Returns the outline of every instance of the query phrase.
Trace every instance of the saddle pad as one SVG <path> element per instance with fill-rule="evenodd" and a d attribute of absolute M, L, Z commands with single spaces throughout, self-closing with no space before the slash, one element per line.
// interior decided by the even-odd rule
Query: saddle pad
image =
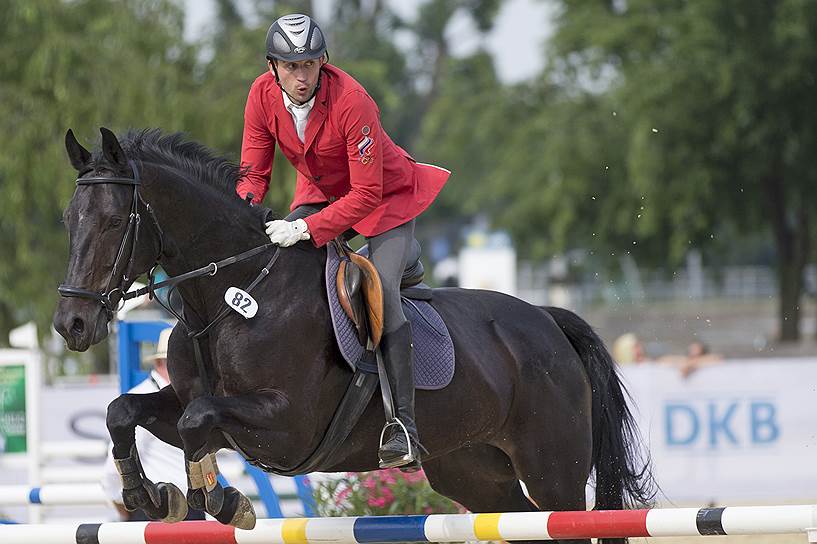
<path fill-rule="evenodd" d="M 441 389 L 450 383 L 454 373 L 455 363 L 453 342 L 443 321 L 436 310 L 427 301 L 413 300 L 402 297 L 403 310 L 406 317 L 411 323 L 415 356 L 415 385 L 417 389 L 432 390 Z M 338 345 L 344 358 L 354 371 L 365 350 L 357 340 L 357 333 L 354 324 L 344 311 L 338 299 L 336 281 L 340 258 L 332 244 L 327 244 L 326 285 L 331 317 Z"/>

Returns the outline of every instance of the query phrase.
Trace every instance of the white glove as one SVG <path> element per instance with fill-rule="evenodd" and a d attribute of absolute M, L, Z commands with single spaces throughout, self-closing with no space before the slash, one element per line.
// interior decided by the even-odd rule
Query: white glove
<path fill-rule="evenodd" d="M 288 247 L 302 240 L 309 240 L 310 236 L 306 222 L 302 219 L 296 219 L 295 221 L 275 220 L 266 223 L 266 227 L 265 231 L 272 243 L 277 244 L 282 247 Z"/>

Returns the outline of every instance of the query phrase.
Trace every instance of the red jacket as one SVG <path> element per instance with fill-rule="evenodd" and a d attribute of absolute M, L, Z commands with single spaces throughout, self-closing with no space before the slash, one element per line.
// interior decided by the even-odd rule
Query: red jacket
<path fill-rule="evenodd" d="M 411 156 L 393 142 L 381 127 L 378 107 L 358 82 L 337 67 L 325 63 L 322 69 L 320 84 L 305 130 L 305 144 L 299 140 L 291 114 L 285 108 L 281 90 L 270 71 L 258 77 L 250 89 L 245 112 L 241 165 L 250 169 L 237 185 L 237 192 L 243 198 L 252 191 L 255 202 L 261 202 L 268 189 L 275 142 L 297 170 L 295 195 L 290 210 L 304 204 L 331 202 L 323 210 L 305 219 L 314 244 L 320 247 L 351 227 L 368 237 L 383 233 L 416 217 L 431 204 L 451 173 L 447 170 L 415 162 Z"/>

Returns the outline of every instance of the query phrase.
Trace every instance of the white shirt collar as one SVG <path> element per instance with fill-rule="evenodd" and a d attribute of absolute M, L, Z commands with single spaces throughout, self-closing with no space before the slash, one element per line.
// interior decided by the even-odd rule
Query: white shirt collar
<path fill-rule="evenodd" d="M 296 105 L 282 89 L 282 94 L 286 108 L 292 117 L 298 138 L 303 144 L 305 141 L 305 131 L 308 117 L 314 104 L 315 100 L 314 96 L 307 102 L 301 105 Z"/>
<path fill-rule="evenodd" d="M 150 370 L 150 375 L 153 379 L 157 386 L 161 389 L 165 387 L 170 384 L 154 369 Z"/>
<path fill-rule="evenodd" d="M 317 97 L 313 96 L 309 101 L 301 105 L 299 105 L 294 103 L 286 92 L 285 93 L 282 88 L 282 94 L 285 106 L 286 109 L 292 112 L 292 108 L 300 109 L 301 110 L 305 109 L 307 112 L 311 110 L 314 105 L 315 99 Z"/>

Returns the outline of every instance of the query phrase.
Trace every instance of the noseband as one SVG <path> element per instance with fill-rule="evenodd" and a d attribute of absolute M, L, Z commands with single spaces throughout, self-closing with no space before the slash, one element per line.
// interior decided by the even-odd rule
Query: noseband
<path fill-rule="evenodd" d="M 144 202 L 139 193 L 141 182 L 138 169 L 133 160 L 128 161 L 133 173 L 133 178 L 121 177 L 81 177 L 76 179 L 76 186 L 112 184 L 132 186 L 133 192 L 128 224 L 120 246 L 104 292 L 93 291 L 69 285 L 62 284 L 57 288 L 61 296 L 92 299 L 100 302 L 110 319 L 116 309 L 117 304 L 131 298 L 125 296 L 124 289 L 130 277 L 138 241 L 141 218 L 139 211 L 139 205 L 141 201 L 151 217 L 159 235 L 159 250 L 156 258 L 157 262 L 163 251 L 163 237 L 161 229 L 150 205 Z M 116 286 L 111 288 L 116 273 L 122 260 L 125 255 L 129 240 L 128 262 L 124 273 Z M 115 293 L 119 293 L 118 300 L 114 301 Z"/>

